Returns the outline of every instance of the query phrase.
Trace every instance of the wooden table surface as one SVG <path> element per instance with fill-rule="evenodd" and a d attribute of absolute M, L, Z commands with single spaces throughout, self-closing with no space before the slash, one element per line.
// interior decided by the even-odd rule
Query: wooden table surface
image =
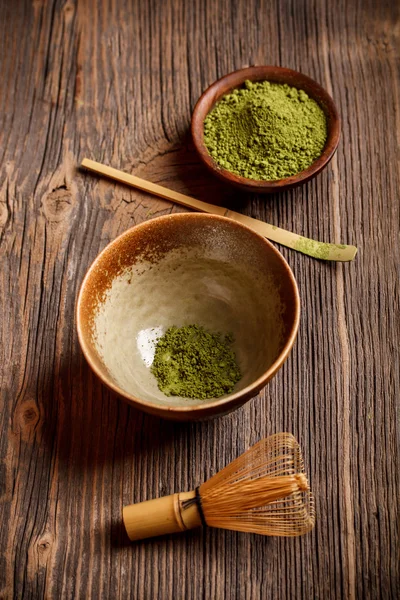
<path fill-rule="evenodd" d="M 399 128 L 399 22 L 393 0 L 187 1 L 3 1 L 1 6 L 0 99 L 1 373 L 0 500 L 0 598 L 125 599 L 261 599 L 398 598 L 399 588 L 399 239 L 399 182 L 396 134 Z M 208 201 L 218 202 L 252 216 L 317 239 L 356 244 L 360 250 L 353 264 L 329 264 L 280 248 L 298 278 L 302 315 L 298 339 L 286 364 L 260 395 L 229 416 L 204 423 L 175 424 L 151 418 L 132 409 L 102 386 L 86 364 L 78 344 L 74 318 L 76 295 L 86 270 L 101 249 L 124 230 L 151 217 L 185 209 L 79 171 L 76 166 L 86 156 Z M 316 79 L 332 94 L 341 114 L 343 134 L 336 157 L 322 174 L 301 188 L 269 197 L 247 195 L 224 187 L 199 164 L 188 131 L 191 112 L 199 95 L 215 79 L 235 69 L 252 64 L 274 64 L 297 69 Z M 284 430 L 293 432 L 301 442 L 316 499 L 317 522 L 313 532 L 299 539 L 278 539 L 209 529 L 129 545 L 120 524 L 123 504 L 195 487 L 265 435 Z"/>

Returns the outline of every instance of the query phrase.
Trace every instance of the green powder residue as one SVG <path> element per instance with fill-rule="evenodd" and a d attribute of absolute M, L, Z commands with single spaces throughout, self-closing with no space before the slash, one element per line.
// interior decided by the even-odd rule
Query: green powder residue
<path fill-rule="evenodd" d="M 151 370 L 157 380 L 159 389 L 168 396 L 178 396 L 202 399 L 215 398 L 230 393 L 241 376 L 232 347 L 233 336 L 207 332 L 203 327 L 195 325 L 180 327 L 171 326 L 158 341 Z"/>
<path fill-rule="evenodd" d="M 267 81 L 255 82 L 246 81 L 243 89 L 236 89 L 228 95 L 224 96 L 207 116 L 204 122 L 204 138 L 205 144 L 215 162 L 221 167 L 246 178 L 258 180 L 279 180 L 296 174 L 308 168 L 322 153 L 327 137 L 327 124 L 325 115 L 321 107 L 302 90 L 283 84 L 271 83 Z"/>
<path fill-rule="evenodd" d="M 340 245 L 320 242 L 303 237 L 299 237 L 299 238 L 293 247 L 294 249 L 318 259 L 327 260 L 332 252 L 337 252 L 337 251 L 346 249 L 347 245 Z"/>

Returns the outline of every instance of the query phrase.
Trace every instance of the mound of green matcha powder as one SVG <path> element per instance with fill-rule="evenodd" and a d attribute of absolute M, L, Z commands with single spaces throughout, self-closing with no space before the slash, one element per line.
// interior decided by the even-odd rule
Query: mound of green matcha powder
<path fill-rule="evenodd" d="M 190 398 L 206 399 L 218 397 L 231 392 L 236 382 L 242 377 L 232 347 L 233 339 L 231 335 L 224 335 L 217 333 L 212 333 L 197 325 L 190 325 L 182 327 L 170 327 L 157 343 L 151 371 L 157 379 L 159 389 L 168 396 L 180 396 Z"/>
<path fill-rule="evenodd" d="M 302 90 L 283 84 L 272 83 L 267 81 L 257 82 L 246 81 L 242 89 L 236 89 L 228 95 L 224 96 L 207 116 L 204 123 L 204 140 L 207 148 L 216 163 L 221 167 L 246 178 L 258 180 L 279 180 L 296 174 L 308 168 L 322 153 L 327 137 L 327 126 L 325 114 L 319 105 Z"/>

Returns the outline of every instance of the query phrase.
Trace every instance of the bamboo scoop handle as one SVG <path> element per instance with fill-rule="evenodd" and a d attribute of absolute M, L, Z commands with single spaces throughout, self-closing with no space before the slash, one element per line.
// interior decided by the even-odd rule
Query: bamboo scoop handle
<path fill-rule="evenodd" d="M 261 221 L 216 205 L 210 204 L 150 182 L 86 158 L 82 161 L 81 166 L 90 171 L 107 177 L 139 189 L 198 211 L 228 217 L 245 225 L 266 238 L 315 258 L 319 259 L 343 262 L 353 260 L 358 250 L 355 246 L 318 242 Z"/>
<path fill-rule="evenodd" d="M 133 541 L 156 536 L 178 532 L 197 527 L 202 525 L 200 514 L 196 503 L 194 502 L 183 511 L 182 504 L 185 501 L 195 499 L 195 491 L 178 493 L 160 498 L 147 501 L 123 507 L 123 520 L 129 538 Z"/>

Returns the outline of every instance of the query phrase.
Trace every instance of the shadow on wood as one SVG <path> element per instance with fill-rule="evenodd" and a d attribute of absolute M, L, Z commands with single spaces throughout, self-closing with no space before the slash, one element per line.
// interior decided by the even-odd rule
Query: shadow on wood
<path fill-rule="evenodd" d="M 129 460 L 144 460 L 161 448 L 166 452 L 172 444 L 178 444 L 195 428 L 201 428 L 201 424 L 178 423 L 162 420 L 137 410 L 127 404 L 117 395 L 104 386 L 91 370 L 79 349 L 72 357 L 65 356 L 59 371 L 44 377 L 48 385 L 44 387 L 40 399 L 40 406 L 44 413 L 43 418 L 42 437 L 45 444 L 52 449 L 57 448 L 57 459 L 67 467 L 80 471 L 87 469 L 99 469 L 109 463 L 117 464 Z"/>

